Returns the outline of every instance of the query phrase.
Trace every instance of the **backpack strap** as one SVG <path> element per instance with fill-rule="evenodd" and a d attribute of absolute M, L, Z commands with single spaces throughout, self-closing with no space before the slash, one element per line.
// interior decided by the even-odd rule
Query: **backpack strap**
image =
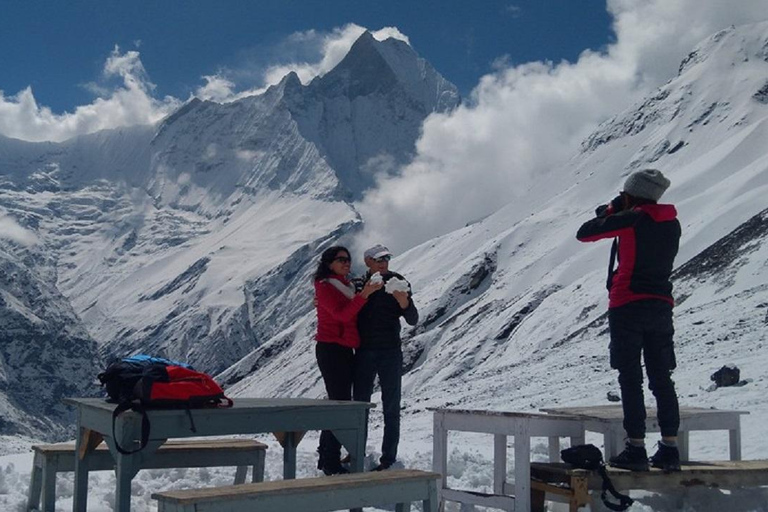
<path fill-rule="evenodd" d="M 131 401 L 124 401 L 119 404 L 112 413 L 112 434 L 115 446 L 121 454 L 127 455 L 139 452 L 147 446 L 149 438 L 150 428 L 149 420 L 144 407 Z M 119 415 L 128 410 L 134 410 L 142 415 L 141 432 L 141 440 L 139 448 L 132 450 L 127 450 L 120 446 L 119 442 L 116 436 L 116 420 Z"/>
<path fill-rule="evenodd" d="M 604 462 L 603 464 L 602 462 L 597 470 L 602 479 L 602 489 L 601 498 L 605 506 L 611 510 L 620 512 L 626 510 L 633 504 L 634 500 L 629 496 L 618 492 L 612 483 L 607 473 Z M 608 491 L 615 498 L 620 502 L 617 504 L 610 502 L 607 495 Z"/>
<path fill-rule="evenodd" d="M 617 258 L 618 250 L 618 239 L 614 238 L 611 248 L 606 284 L 606 288 L 610 291 L 611 289 L 613 278 L 615 272 L 614 267 Z"/>

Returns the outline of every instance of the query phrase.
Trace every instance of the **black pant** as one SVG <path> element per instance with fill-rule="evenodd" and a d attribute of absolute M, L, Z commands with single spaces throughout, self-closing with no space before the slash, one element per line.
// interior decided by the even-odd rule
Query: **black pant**
<path fill-rule="evenodd" d="M 618 370 L 624 417 L 623 425 L 629 438 L 645 438 L 646 414 L 643 391 L 643 373 L 641 365 L 641 352 L 644 360 L 650 388 L 656 399 L 659 424 L 662 436 L 677 436 L 679 425 L 679 406 L 671 374 L 676 365 L 673 341 L 674 332 L 671 305 L 663 301 L 655 300 L 644 300 L 609 309 L 610 345 L 610 357 L 611 367 Z"/>
<path fill-rule="evenodd" d="M 316 347 L 316 356 L 319 368 L 324 381 L 329 400 L 344 400 L 348 401 L 352 399 L 352 390 L 354 355 L 353 350 L 335 343 L 317 342 Z M 325 430 L 321 432 L 319 449 L 321 466 L 325 460 L 332 464 L 338 463 L 340 458 L 341 444 L 330 431 Z"/>
<path fill-rule="evenodd" d="M 354 400 L 369 402 L 373 391 L 375 377 L 378 375 L 381 389 L 384 427 L 381 462 L 385 464 L 396 462 L 400 431 L 400 421 L 402 366 L 403 359 L 400 347 L 388 349 L 358 350 L 355 359 L 354 386 Z"/>

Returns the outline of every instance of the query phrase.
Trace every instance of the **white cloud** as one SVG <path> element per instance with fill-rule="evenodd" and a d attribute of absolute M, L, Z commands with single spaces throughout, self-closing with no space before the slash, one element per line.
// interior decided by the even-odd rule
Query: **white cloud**
<path fill-rule="evenodd" d="M 348 52 L 352 45 L 367 28 L 354 24 L 347 24 L 328 33 L 311 30 L 291 34 L 283 44 L 293 49 L 294 53 L 305 55 L 316 55 L 316 59 L 276 63 L 269 66 L 261 73 L 262 78 L 260 86 L 236 92 L 236 85 L 230 76 L 238 74 L 238 70 L 223 70 L 214 75 L 204 76 L 206 85 L 198 89 L 194 95 L 199 98 L 220 102 L 231 102 L 245 97 L 263 93 L 269 86 L 278 84 L 289 72 L 295 72 L 303 84 L 307 84 L 315 77 L 325 74 L 336 66 Z M 385 40 L 391 37 L 410 44 L 409 38 L 395 27 L 384 27 L 371 33 L 378 40 Z"/>
<path fill-rule="evenodd" d="M 137 51 L 122 52 L 116 46 L 105 63 L 100 79 L 82 85 L 97 97 L 91 104 L 79 106 L 71 113 L 56 114 L 48 107 L 39 104 L 30 86 L 13 95 L 7 95 L 0 89 L 0 135 L 30 141 L 62 141 L 75 136 L 110 128 L 157 122 L 183 104 L 180 100 L 169 96 L 161 99 L 154 97 L 155 85 L 151 82 Z M 264 92 L 268 86 L 276 84 L 291 71 L 296 71 L 303 83 L 332 69 L 346 54 L 353 43 L 366 29 L 358 25 L 350 24 L 327 33 L 311 31 L 293 33 L 286 44 L 302 48 L 301 54 L 312 54 L 318 57 L 314 60 L 271 65 L 262 72 L 262 85 L 237 92 L 237 83 L 228 75 L 234 72 L 221 71 L 201 78 L 206 82 L 193 93 L 197 98 L 224 103 Z M 393 37 L 409 42 L 407 37 L 394 27 L 385 27 L 371 33 L 379 40 Z M 143 44 L 140 39 L 133 42 L 137 49 Z M 109 83 L 116 79 L 120 82 L 116 85 Z"/>
<path fill-rule="evenodd" d="M 205 100 L 209 100 L 217 102 L 222 102 L 227 101 L 235 95 L 234 91 L 235 85 L 233 82 L 219 75 L 208 75 L 201 77 L 206 81 L 206 85 L 197 89 L 194 95 L 199 98 Z"/>
<path fill-rule="evenodd" d="M 137 51 L 122 52 L 116 47 L 105 62 L 102 74 L 102 82 L 89 84 L 87 88 L 100 96 L 90 104 L 77 107 L 73 113 L 54 114 L 49 107 L 40 106 L 34 96 L 32 89 L 28 87 L 12 96 L 6 96 L 0 90 L 0 134 L 29 141 L 61 141 L 75 136 L 109 128 L 142 124 L 150 124 L 159 120 L 180 106 L 180 101 L 169 96 L 161 100 L 153 97 L 154 84 L 150 82 Z M 104 84 L 111 79 L 119 79 L 119 85 L 110 87 Z"/>
<path fill-rule="evenodd" d="M 0 237 L 14 242 L 21 245 L 28 246 L 32 246 L 38 242 L 37 236 L 31 231 L 26 229 L 18 224 L 13 218 L 2 212 L 0 212 Z"/>
<path fill-rule="evenodd" d="M 382 241 L 398 251 L 462 226 L 494 211 L 523 192 L 530 181 L 564 162 L 576 153 L 580 142 L 603 120 L 616 113 L 675 75 L 681 59 L 702 39 L 724 27 L 768 19 L 768 3 L 763 0 L 744 0 L 736 3 L 709 0 L 608 0 L 608 9 L 613 17 L 616 42 L 600 53 L 585 51 L 575 63 L 534 62 L 512 67 L 502 57 L 495 62 L 495 73 L 483 77 L 473 92 L 468 106 L 463 106 L 450 115 L 432 115 L 425 124 L 414 161 L 401 170 L 401 177 L 383 177 L 378 188 L 370 191 L 358 206 L 367 226 L 362 241 Z"/>
<path fill-rule="evenodd" d="M 348 52 L 352 45 L 366 29 L 356 24 L 349 24 L 324 35 L 315 31 L 297 33 L 291 36 L 296 42 L 300 41 L 307 44 L 316 45 L 321 48 L 321 60 L 314 62 L 288 63 L 272 66 L 265 73 L 265 86 L 276 84 L 291 71 L 295 71 L 299 77 L 302 83 L 306 84 L 315 77 L 326 73 L 338 64 Z M 410 44 L 408 38 L 395 27 L 385 27 L 379 30 L 370 32 L 378 40 L 384 40 L 391 37 L 402 40 Z"/>

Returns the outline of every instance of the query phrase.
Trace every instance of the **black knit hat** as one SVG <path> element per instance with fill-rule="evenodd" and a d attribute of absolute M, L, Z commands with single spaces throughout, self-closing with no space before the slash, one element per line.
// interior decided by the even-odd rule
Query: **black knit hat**
<path fill-rule="evenodd" d="M 658 201 L 669 186 L 670 182 L 659 170 L 653 169 L 645 169 L 635 172 L 628 177 L 624 184 L 624 192 L 634 197 Z"/>

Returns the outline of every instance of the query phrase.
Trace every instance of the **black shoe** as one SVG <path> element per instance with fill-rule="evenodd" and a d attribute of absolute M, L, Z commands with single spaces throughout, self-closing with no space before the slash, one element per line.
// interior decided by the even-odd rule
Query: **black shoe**
<path fill-rule="evenodd" d="M 371 471 L 383 471 L 389 469 L 393 464 L 393 462 L 380 462 L 379 464 L 371 469 Z"/>
<path fill-rule="evenodd" d="M 348 454 L 343 458 L 340 460 L 341 464 L 350 464 L 351 462 L 351 456 L 352 455 Z"/>
<path fill-rule="evenodd" d="M 633 471 L 649 471 L 649 463 L 647 453 L 644 446 L 637 446 L 633 445 L 629 442 L 627 442 L 623 451 L 619 454 L 610 458 L 609 462 L 611 466 L 619 468 L 626 469 Z"/>
<path fill-rule="evenodd" d="M 322 468 L 323 473 L 327 476 L 335 475 L 340 474 L 348 474 L 349 470 L 340 463 L 340 461 L 336 461 L 334 462 L 325 462 Z"/>
<path fill-rule="evenodd" d="M 661 469 L 666 473 L 681 471 L 679 451 L 676 446 L 669 446 L 659 442 L 656 453 L 650 458 L 650 463 L 652 467 Z"/>

